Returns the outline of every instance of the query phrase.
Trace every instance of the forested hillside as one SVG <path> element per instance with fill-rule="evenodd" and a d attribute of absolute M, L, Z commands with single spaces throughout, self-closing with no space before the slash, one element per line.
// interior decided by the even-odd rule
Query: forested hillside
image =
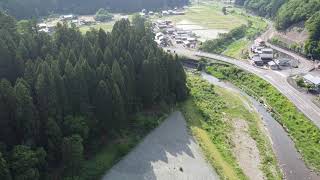
<path fill-rule="evenodd" d="M 286 3 L 280 8 L 276 18 L 276 27 L 279 29 L 285 29 L 292 25 L 292 24 L 307 20 L 317 12 L 320 10 L 320 1 L 318 0 L 290 0 Z"/>
<path fill-rule="evenodd" d="M 6 10 L 10 15 L 14 16 L 19 19 L 24 18 L 29 18 L 34 17 L 45 16 L 51 13 L 65 13 L 88 14 L 92 14 L 96 12 L 100 8 L 109 8 L 113 11 L 124 11 L 128 12 L 139 11 L 143 8 L 150 9 L 155 9 L 171 7 L 179 6 L 183 6 L 188 4 L 189 0 L 40 0 L 0 0 L 0 10 Z"/>
<path fill-rule="evenodd" d="M 236 4 L 244 7 L 248 10 L 253 12 L 261 16 L 270 17 L 275 21 L 275 27 L 279 30 L 285 30 L 293 25 L 303 22 L 305 26 L 309 32 L 309 38 L 305 44 L 304 54 L 311 54 L 315 58 L 320 59 L 320 38 L 319 34 L 320 28 L 320 0 L 236 0 Z"/>
<path fill-rule="evenodd" d="M 160 102 L 170 104 L 183 100 L 187 96 L 186 79 L 183 68 L 177 58 L 167 54 L 157 47 L 152 38 L 152 34 L 142 18 L 134 18 L 132 25 L 128 20 L 122 20 L 116 23 L 111 33 L 93 30 L 82 35 L 76 27 L 69 27 L 65 24 L 59 24 L 53 36 L 38 32 L 35 23 L 30 22 L 18 27 L 14 19 L 0 12 L 0 176 L 0 180 L 17 180 L 26 179 L 31 180 L 46 179 L 50 173 L 55 172 L 56 180 L 66 176 L 73 180 L 81 172 L 82 160 L 88 156 L 93 143 L 108 142 L 123 128 L 128 127 L 130 116 L 145 108 L 149 108 Z"/>
<path fill-rule="evenodd" d="M 244 5 L 245 7 L 246 8 L 252 11 L 261 16 L 264 16 L 271 17 L 275 16 L 280 6 L 286 2 L 286 0 L 237 0 L 237 3 L 240 5 Z"/>

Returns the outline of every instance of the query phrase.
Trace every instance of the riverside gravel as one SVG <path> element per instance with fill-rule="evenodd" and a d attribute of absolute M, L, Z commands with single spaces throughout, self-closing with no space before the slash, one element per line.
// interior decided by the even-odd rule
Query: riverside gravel
<path fill-rule="evenodd" d="M 144 138 L 144 140 L 127 155 L 106 173 L 106 175 L 101 179 L 106 180 L 218 180 L 219 178 L 217 174 L 210 164 L 208 164 L 204 157 L 198 144 L 188 131 L 186 122 L 181 112 L 173 112 L 161 125 Z"/>

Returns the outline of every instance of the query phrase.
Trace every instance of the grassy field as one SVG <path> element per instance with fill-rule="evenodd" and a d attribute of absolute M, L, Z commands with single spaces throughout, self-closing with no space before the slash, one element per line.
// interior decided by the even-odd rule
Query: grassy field
<path fill-rule="evenodd" d="M 191 132 L 195 136 L 208 160 L 217 171 L 221 178 L 222 179 L 247 179 L 237 162 L 233 154 L 232 149 L 231 135 L 233 130 L 232 123 L 234 118 L 240 118 L 246 120 L 249 126 L 249 135 L 256 141 L 261 159 L 261 169 L 264 175 L 268 179 L 281 179 L 281 174 L 274 156 L 271 146 L 268 141 L 266 136 L 262 133 L 259 127 L 259 118 L 257 114 L 249 112 L 244 106 L 243 101 L 244 99 L 239 95 L 211 85 L 197 76 L 188 73 L 188 85 L 191 91 L 191 97 L 181 105 L 181 109 L 188 122 Z"/>
<path fill-rule="evenodd" d="M 224 15 L 222 11 L 222 5 L 215 2 L 202 1 L 198 4 L 199 3 L 192 3 L 192 5 L 185 10 L 185 15 L 173 16 L 168 16 L 161 18 L 163 19 L 167 19 L 171 20 L 176 23 L 178 23 L 182 21 L 187 21 L 203 27 L 205 28 L 214 29 L 219 29 L 230 30 L 243 24 L 246 24 L 247 22 L 246 18 L 236 13 L 229 13 L 228 15 Z"/>
<path fill-rule="evenodd" d="M 247 38 L 243 38 L 239 40 L 234 42 L 228 46 L 228 48 L 221 54 L 232 57 L 239 59 L 244 59 L 245 54 L 248 49 L 248 48 L 251 43 Z"/>
<path fill-rule="evenodd" d="M 221 79 L 227 80 L 245 91 L 250 95 L 264 102 L 269 105 L 272 110 L 274 118 L 285 128 L 288 133 L 295 143 L 296 148 L 301 154 L 306 163 L 311 167 L 320 173 L 320 130 L 302 113 L 296 108 L 292 102 L 291 102 L 274 87 L 270 84 L 264 80 L 253 74 L 246 72 L 235 67 L 231 65 L 223 65 L 215 64 L 215 65 L 208 67 L 207 70 L 209 73 L 213 74 Z"/>
<path fill-rule="evenodd" d="M 84 170 L 81 174 L 79 180 L 87 180 L 100 179 L 106 172 L 109 169 L 116 163 L 124 156 L 143 139 L 143 137 L 149 133 L 153 129 L 159 125 L 165 118 L 168 115 L 163 113 L 150 114 L 138 113 L 133 120 L 133 126 L 129 129 L 122 131 L 120 136 L 117 137 L 114 141 L 109 143 L 103 147 L 99 147 L 99 152 L 95 153 L 94 157 L 92 157 L 84 162 L 83 168 Z"/>

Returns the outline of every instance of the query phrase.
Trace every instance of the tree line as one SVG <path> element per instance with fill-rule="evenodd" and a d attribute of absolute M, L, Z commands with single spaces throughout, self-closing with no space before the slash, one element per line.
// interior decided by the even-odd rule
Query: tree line
<path fill-rule="evenodd" d="M 64 13 L 87 14 L 91 14 L 95 13 L 98 9 L 102 8 L 109 9 L 113 11 L 121 11 L 130 12 L 139 11 L 144 8 L 153 10 L 156 9 L 166 8 L 170 7 L 183 6 L 189 3 L 189 0 L 89 0 L 44 0 L 0 0 L 0 10 L 8 11 L 7 13 L 19 19 L 43 16 L 46 16 L 53 13 Z"/>
<path fill-rule="evenodd" d="M 216 53 L 221 53 L 226 50 L 227 47 L 231 44 L 237 40 L 241 39 L 241 38 L 245 37 L 247 30 L 249 27 L 246 25 L 242 25 L 238 27 L 233 29 L 230 32 L 226 33 L 220 33 L 217 39 L 209 40 L 206 41 L 201 45 L 200 50 L 207 52 Z M 252 22 L 250 22 L 249 25 L 250 27 L 252 24 Z"/>
<path fill-rule="evenodd" d="M 137 16 L 131 22 L 123 19 L 115 23 L 113 30 L 107 33 L 101 29 L 88 31 L 85 35 L 81 34 L 78 28 L 64 24 L 57 24 L 55 33 L 51 36 L 39 31 L 34 21 L 26 21 L 18 26 L 15 19 L 3 13 L 0 13 L 0 175 L 0 180 L 27 180 L 50 179 L 53 173 L 56 180 L 65 177 L 77 179 L 84 158 L 90 156 L 93 145 L 98 146 L 100 142 L 111 141 L 114 135 L 130 124 L 130 117 L 135 113 L 159 103 L 171 104 L 185 99 L 188 94 L 184 70 L 177 56 L 172 56 L 159 49 L 153 40 L 154 36 L 145 20 Z"/>

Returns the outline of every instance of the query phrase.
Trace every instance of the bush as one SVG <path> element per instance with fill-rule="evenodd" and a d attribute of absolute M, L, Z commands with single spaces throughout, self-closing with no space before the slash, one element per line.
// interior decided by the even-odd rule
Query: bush
<path fill-rule="evenodd" d="M 245 25 L 243 25 L 239 27 L 232 30 L 228 33 L 220 34 L 218 39 L 210 40 L 204 42 L 200 49 L 201 50 L 208 52 L 217 53 L 222 53 L 227 47 L 228 46 L 235 41 L 240 39 L 244 37 L 246 34 L 247 28 L 249 28 Z"/>
<path fill-rule="evenodd" d="M 98 21 L 104 22 L 108 21 L 111 21 L 113 17 L 113 15 L 111 14 L 106 10 L 102 8 L 98 10 L 95 16 L 95 20 Z"/>

